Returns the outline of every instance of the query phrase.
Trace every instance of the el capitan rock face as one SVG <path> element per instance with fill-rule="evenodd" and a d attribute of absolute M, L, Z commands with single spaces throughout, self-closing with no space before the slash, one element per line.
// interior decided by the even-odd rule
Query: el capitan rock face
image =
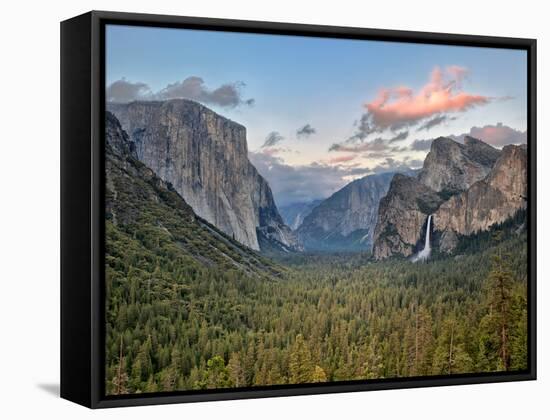
<path fill-rule="evenodd" d="M 255 250 L 261 249 L 258 238 L 259 233 L 289 249 L 300 249 L 298 242 L 279 214 L 269 185 L 249 161 L 245 127 L 221 116 L 204 106 L 189 100 L 175 99 L 166 101 L 141 101 L 124 104 L 109 103 L 108 108 L 117 118 L 134 143 L 137 157 L 163 180 L 170 183 L 192 208 L 200 216 L 240 242 Z"/>
<path fill-rule="evenodd" d="M 119 249 L 120 242 L 130 238 L 137 242 L 136 237 L 143 237 L 143 232 L 153 233 L 167 243 L 171 244 L 174 255 L 187 257 L 206 267 L 217 267 L 221 270 L 238 269 L 247 274 L 257 277 L 273 278 L 280 275 L 280 269 L 247 247 L 229 237 L 196 215 L 193 210 L 174 189 L 171 185 L 161 179 L 149 168 L 137 159 L 133 143 L 112 114 L 107 112 L 105 118 L 106 143 L 105 148 L 105 206 L 107 247 L 106 251 L 107 259 L 112 265 L 116 254 L 124 254 L 125 249 Z M 154 251 L 157 247 L 154 240 L 145 240 L 137 246 Z"/>
<path fill-rule="evenodd" d="M 518 210 L 526 208 L 527 186 L 527 155 L 525 147 L 511 145 L 503 148 L 501 155 L 486 178 L 473 184 L 468 190 L 452 197 L 444 203 L 440 207 L 434 215 L 434 228 L 445 235 L 449 232 L 462 235 L 467 235 L 486 230 L 495 224 L 503 222 L 514 215 Z M 442 250 L 450 251 L 454 248 L 453 243 L 448 243 L 443 236 L 441 243 Z"/>
<path fill-rule="evenodd" d="M 296 232 L 302 242 L 306 250 L 357 249 L 370 249 L 372 246 L 380 199 L 386 195 L 394 173 L 383 173 L 364 177 L 351 182 L 315 207 L 305 218 Z"/>
<path fill-rule="evenodd" d="M 383 259 L 395 255 L 409 256 L 413 254 L 416 245 L 424 233 L 424 228 L 428 215 L 435 211 L 442 202 L 441 197 L 434 191 L 420 182 L 417 178 L 403 175 L 397 173 L 393 178 L 387 195 L 380 202 L 378 216 L 374 237 L 373 255 L 377 259 Z"/>

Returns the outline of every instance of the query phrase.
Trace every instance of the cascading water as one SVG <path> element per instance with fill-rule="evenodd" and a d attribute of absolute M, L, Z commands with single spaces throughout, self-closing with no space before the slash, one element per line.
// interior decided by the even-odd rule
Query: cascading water
<path fill-rule="evenodd" d="M 431 253 L 430 238 L 430 232 L 432 215 L 428 216 L 425 241 L 425 245 L 422 251 L 421 251 L 414 257 L 412 261 L 414 262 L 421 261 L 428 259 Z"/>

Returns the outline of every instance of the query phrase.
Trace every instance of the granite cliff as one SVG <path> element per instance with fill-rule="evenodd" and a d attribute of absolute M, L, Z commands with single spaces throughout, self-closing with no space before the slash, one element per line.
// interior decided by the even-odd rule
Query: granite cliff
<path fill-rule="evenodd" d="M 109 103 L 108 108 L 118 119 L 134 144 L 136 156 L 163 180 L 171 184 L 193 209 L 195 213 L 241 243 L 255 250 L 261 249 L 259 237 L 286 251 L 302 249 L 289 228 L 284 223 L 276 207 L 271 190 L 267 182 L 249 161 L 245 127 L 219 115 L 206 107 L 190 100 L 175 99 L 166 101 L 141 101 L 124 104 Z"/>
<path fill-rule="evenodd" d="M 373 256 L 377 259 L 384 259 L 394 255 L 411 256 L 423 234 L 427 216 L 435 211 L 443 201 L 439 194 L 422 183 L 415 177 L 396 174 L 392 179 L 388 193 L 380 202 L 378 216 L 374 236 Z"/>
<path fill-rule="evenodd" d="M 478 181 L 485 178 L 500 155 L 500 151 L 481 141 L 472 137 L 466 136 L 463 145 L 449 138 L 439 137 L 432 142 L 430 151 L 426 157 L 418 178 L 421 183 L 444 196 L 449 196 L 465 190 Z"/>
<path fill-rule="evenodd" d="M 159 259 L 166 258 L 165 250 L 170 250 L 170 257 L 175 261 L 186 261 L 187 267 L 214 267 L 221 270 L 236 270 L 257 277 L 270 278 L 281 275 L 281 269 L 256 252 L 239 243 L 196 215 L 193 210 L 169 183 L 162 180 L 148 167 L 138 160 L 134 145 L 113 115 L 107 111 L 105 122 L 106 139 L 105 152 L 106 182 L 105 186 L 106 252 L 106 262 L 108 273 L 111 279 L 116 278 L 118 263 L 126 258 L 129 253 L 150 253 L 152 261 L 139 261 L 136 270 L 142 270 L 143 266 L 154 262 L 157 255 Z"/>
<path fill-rule="evenodd" d="M 518 210 L 525 209 L 527 205 L 527 152 L 524 146 L 509 145 L 503 148 L 501 155 L 486 178 L 475 183 L 467 190 L 452 197 L 440 206 L 434 214 L 434 229 L 443 233 L 440 243 L 440 249 L 447 252 L 452 251 L 456 243 L 456 234 L 465 236 L 486 230 L 494 224 L 501 223 L 515 214 Z"/>
<path fill-rule="evenodd" d="M 526 146 L 507 146 L 501 151 L 477 139 L 466 137 L 463 145 L 449 138 L 440 137 L 433 142 L 422 169 L 416 178 L 397 176 L 393 179 L 387 195 L 380 203 L 374 241 L 373 254 L 376 259 L 382 259 L 395 255 L 409 256 L 416 252 L 425 235 L 426 222 L 429 215 L 433 214 L 433 230 L 437 233 L 439 249 L 446 252 L 452 251 L 456 244 L 459 235 L 466 236 L 484 230 L 513 216 L 517 211 L 526 207 L 527 169 Z"/>

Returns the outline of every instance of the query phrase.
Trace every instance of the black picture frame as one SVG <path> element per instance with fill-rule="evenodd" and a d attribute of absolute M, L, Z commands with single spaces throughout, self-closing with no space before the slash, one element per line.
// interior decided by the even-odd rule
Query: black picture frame
<path fill-rule="evenodd" d="M 536 380 L 536 40 L 511 38 L 295 24 L 95 11 L 61 22 L 61 397 L 91 408 L 97 408 L 314 394 L 516 381 Z M 104 239 L 104 195 L 105 29 L 106 24 L 200 29 L 218 31 L 406 42 L 513 49 L 527 51 L 528 97 L 528 296 L 528 370 L 520 372 L 473 374 L 327 383 L 323 384 L 261 387 L 115 396 L 104 396 Z"/>

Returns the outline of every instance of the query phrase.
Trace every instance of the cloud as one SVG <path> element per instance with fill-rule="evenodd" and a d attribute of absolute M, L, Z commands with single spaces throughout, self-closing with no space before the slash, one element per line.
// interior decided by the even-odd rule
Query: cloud
<path fill-rule="evenodd" d="M 352 161 L 358 155 L 346 155 L 334 158 L 326 162 L 316 162 L 306 165 L 299 165 L 295 166 L 287 164 L 282 158 L 261 152 L 249 152 L 249 158 L 259 172 L 269 183 L 274 195 L 277 205 L 281 206 L 294 203 L 326 198 L 349 183 L 352 179 L 378 173 L 393 172 L 408 172 L 412 169 L 421 167 L 423 162 L 406 156 L 401 160 L 386 156 L 384 161 L 374 167 L 365 167 L 358 163 L 346 165 L 339 164 Z"/>
<path fill-rule="evenodd" d="M 466 136 L 470 136 L 481 140 L 484 142 L 493 146 L 500 147 L 510 144 L 519 144 L 526 143 L 527 139 L 527 132 L 514 129 L 500 122 L 495 125 L 486 125 L 482 127 L 472 127 L 469 132 L 458 135 L 448 135 L 448 137 L 458 142 L 463 143 Z M 408 149 L 412 151 L 426 151 L 430 150 L 433 139 L 415 139 L 410 145 Z"/>
<path fill-rule="evenodd" d="M 404 86 L 381 89 L 376 97 L 364 105 L 367 111 L 356 124 L 356 132 L 348 140 L 364 140 L 368 135 L 386 130 L 396 131 L 405 127 L 414 126 L 429 118 L 440 117 L 444 114 L 463 112 L 475 107 L 488 104 L 493 98 L 482 95 L 462 92 L 462 83 L 468 73 L 467 69 L 459 66 L 450 66 L 443 70 L 438 67 L 434 68 L 427 83 L 416 92 L 411 88 Z"/>
<path fill-rule="evenodd" d="M 348 162 L 353 160 L 358 156 L 356 155 L 342 155 L 344 156 L 339 156 L 328 159 L 328 163 L 333 164 Z"/>
<path fill-rule="evenodd" d="M 275 156 L 276 155 L 284 152 L 288 152 L 290 150 L 283 148 L 271 147 L 267 147 L 262 149 L 257 153 L 260 153 L 271 156 Z"/>
<path fill-rule="evenodd" d="M 412 159 L 409 155 L 400 160 L 390 157 L 386 158 L 384 162 L 378 165 L 371 169 L 373 173 L 396 172 L 404 172 L 406 173 L 413 169 L 417 169 L 423 166 L 423 161 L 418 159 Z"/>
<path fill-rule="evenodd" d="M 353 167 L 346 167 L 339 165 L 331 165 L 319 163 L 314 163 L 307 165 L 294 166 L 286 164 L 281 158 L 256 152 L 249 152 L 249 158 L 261 175 L 267 179 L 272 190 L 278 206 L 294 203 L 326 198 L 347 184 L 350 176 L 363 176 L 372 172 L 367 168 Z"/>
<path fill-rule="evenodd" d="M 310 124 L 307 124 L 297 130 L 296 133 L 297 137 L 308 137 L 311 135 L 316 133 L 316 129 L 311 126 Z"/>
<path fill-rule="evenodd" d="M 280 133 L 276 131 L 272 131 L 267 135 L 265 140 L 262 146 L 260 147 L 265 148 L 274 146 L 284 140 L 284 138 Z"/>
<path fill-rule="evenodd" d="M 427 131 L 434 127 L 446 122 L 451 121 L 456 119 L 456 117 L 450 117 L 446 115 L 438 115 L 424 122 L 421 126 L 417 128 L 417 132 L 418 131 L 426 130 Z"/>
<path fill-rule="evenodd" d="M 123 78 L 114 82 L 107 87 L 106 92 L 106 98 L 108 102 L 130 102 L 137 99 L 147 97 L 152 95 L 151 89 L 147 84 L 139 82 L 134 83 L 130 82 Z"/>
<path fill-rule="evenodd" d="M 389 143 L 392 143 L 398 141 L 405 140 L 409 135 L 409 131 L 404 131 L 397 134 L 397 135 L 390 139 L 389 138 Z"/>
<path fill-rule="evenodd" d="M 364 155 L 363 156 L 364 158 L 371 159 L 383 159 L 394 156 L 391 153 L 387 152 L 371 152 Z"/>
<path fill-rule="evenodd" d="M 501 121 L 495 125 L 486 125 L 482 127 L 471 127 L 469 134 L 471 136 L 480 139 L 485 142 L 494 146 L 504 146 L 510 144 L 521 144 L 527 142 L 527 131 L 520 131 L 505 125 Z"/>
<path fill-rule="evenodd" d="M 180 98 L 191 99 L 209 105 L 215 105 L 227 108 L 234 108 L 238 106 L 245 105 L 252 106 L 254 103 L 254 99 L 244 99 L 242 96 L 242 90 L 246 86 L 244 82 L 225 83 L 214 89 L 208 88 L 202 78 L 196 76 L 192 76 L 183 80 L 169 84 L 164 88 L 157 92 L 152 92 L 150 88 L 147 84 L 140 82 L 133 83 L 123 79 L 114 82 L 106 88 L 108 102 L 130 102 L 136 100 L 164 100 Z"/>
<path fill-rule="evenodd" d="M 359 143 L 350 143 L 348 142 L 331 144 L 329 151 L 334 151 L 354 153 L 358 153 L 370 151 L 377 152 L 385 151 L 389 149 L 387 141 L 382 138 L 376 138 L 372 140 Z"/>
<path fill-rule="evenodd" d="M 414 140 L 410 146 L 410 150 L 417 151 L 423 151 L 430 150 L 433 139 L 428 139 L 422 140 L 416 139 L 418 140 Z"/>

